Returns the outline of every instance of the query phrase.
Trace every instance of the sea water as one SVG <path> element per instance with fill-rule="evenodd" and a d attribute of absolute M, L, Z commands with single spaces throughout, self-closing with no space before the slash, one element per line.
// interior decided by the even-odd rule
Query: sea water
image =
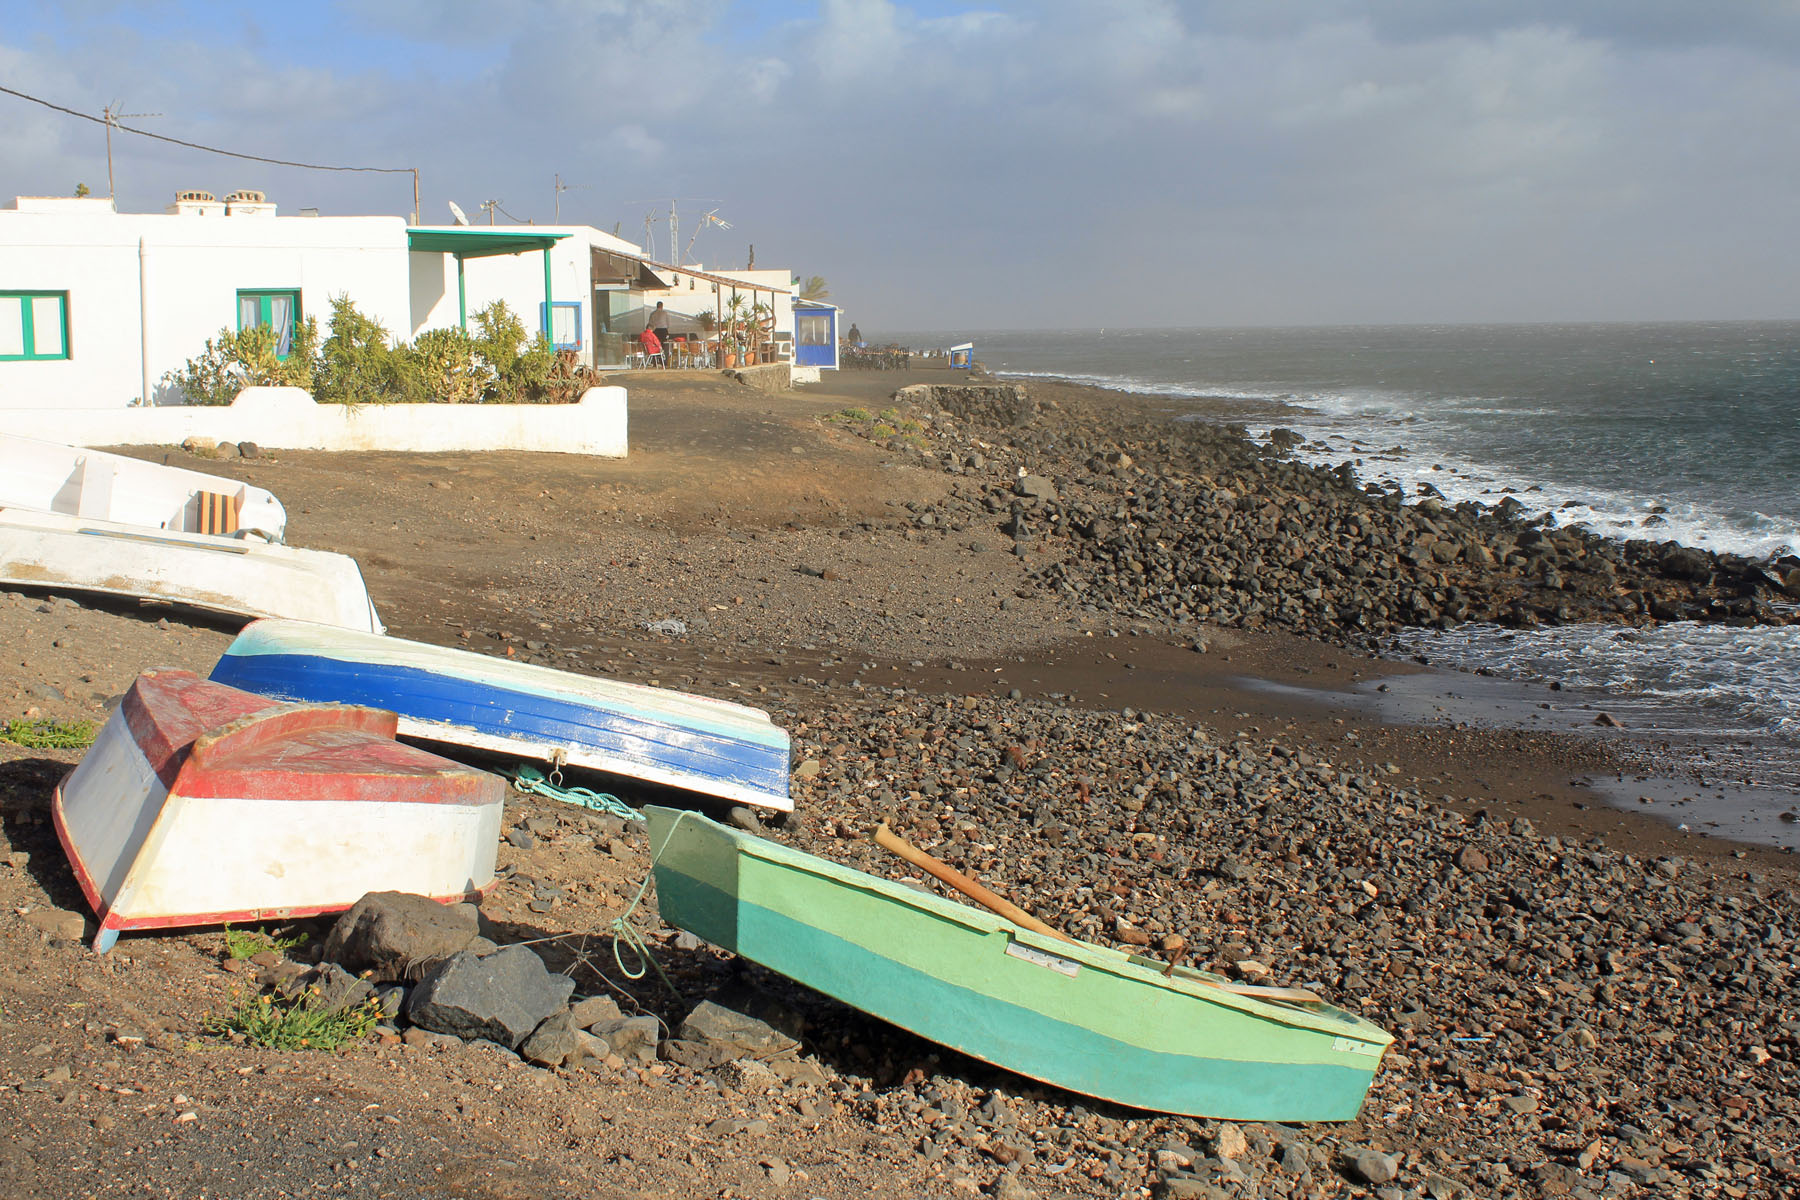
<path fill-rule="evenodd" d="M 1491 504 L 1509 495 L 1559 525 L 1577 524 L 1607 536 L 1670 541 L 1767 560 L 1800 552 L 1800 321 L 1729 323 L 1372 327 L 1217 330 L 1139 329 L 908 334 L 895 339 L 919 348 L 973 340 L 977 360 L 1002 377 L 1052 377 L 1167 398 L 1176 410 L 1184 399 L 1236 402 L 1253 437 L 1283 425 L 1306 438 L 1299 457 L 1322 464 L 1352 463 L 1360 479 Z M 1480 626 L 1406 633 L 1396 648 L 1446 666 L 1560 684 L 1573 700 L 1605 704 L 1651 729 L 1700 731 L 1722 753 L 1730 746 L 1738 776 L 1766 789 L 1770 813 L 1791 805 L 1800 786 L 1800 626 L 1748 628 L 1673 622 L 1650 629 L 1578 625 L 1525 632 Z"/>

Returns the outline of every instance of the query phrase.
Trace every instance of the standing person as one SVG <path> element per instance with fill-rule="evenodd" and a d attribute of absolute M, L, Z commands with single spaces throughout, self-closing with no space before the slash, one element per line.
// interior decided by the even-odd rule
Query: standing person
<path fill-rule="evenodd" d="M 666 346 L 669 340 L 669 315 L 665 309 L 663 303 L 659 301 L 647 320 L 646 327 L 654 332 L 659 342 Z"/>
<path fill-rule="evenodd" d="M 853 322 L 849 329 L 847 337 L 848 342 L 853 346 L 861 346 L 863 343 L 863 338 L 856 324 Z"/>

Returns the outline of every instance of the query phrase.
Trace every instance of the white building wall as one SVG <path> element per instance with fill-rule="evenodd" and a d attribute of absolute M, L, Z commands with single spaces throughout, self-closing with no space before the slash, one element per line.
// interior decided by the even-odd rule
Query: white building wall
<path fill-rule="evenodd" d="M 69 358 L 54 361 L 0 362 L 0 408 L 116 408 L 144 402 L 147 378 L 150 403 L 176 401 L 161 386 L 162 376 L 201 352 L 206 340 L 224 329 L 237 330 L 237 290 L 299 290 L 302 316 L 318 317 L 323 335 L 332 296 L 347 292 L 362 311 L 402 337 L 411 320 L 405 224 L 401 217 L 312 217 L 117 214 L 108 200 L 22 200 L 17 209 L 0 211 L 0 290 L 38 289 L 68 292 Z"/>
<path fill-rule="evenodd" d="M 551 300 L 556 303 L 579 303 L 578 326 L 581 337 L 580 362 L 592 366 L 594 320 L 591 254 L 593 247 L 638 255 L 639 247 L 588 226 L 530 226 L 519 229 L 527 233 L 567 234 L 551 248 Z M 464 284 L 468 317 L 496 300 L 502 300 L 524 323 L 528 334 L 535 335 L 541 327 L 541 308 L 544 298 L 544 253 L 534 250 L 523 253 L 467 259 L 464 265 Z M 456 260 L 451 254 L 414 253 L 410 264 L 411 336 L 430 328 L 454 327 L 460 322 Z"/>

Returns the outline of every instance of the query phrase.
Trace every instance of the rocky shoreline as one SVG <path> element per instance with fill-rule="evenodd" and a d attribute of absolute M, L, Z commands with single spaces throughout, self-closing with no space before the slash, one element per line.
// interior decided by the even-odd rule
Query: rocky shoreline
<path fill-rule="evenodd" d="M 1512 780 L 1482 789 L 1373 752 L 1378 731 L 1325 719 L 1235 721 L 1114 699 L 1031 646 L 1123 631 L 1140 661 L 1177 654 L 1204 665 L 1275 628 L 1354 646 L 1401 624 L 1479 616 L 1518 620 L 1782 619 L 1783 568 L 1580 538 L 1475 507 L 1415 505 L 1291 461 L 1238 435 L 1074 388 L 821 396 L 767 434 L 768 475 L 743 482 L 746 505 L 797 469 L 841 457 L 845 488 L 812 477 L 793 501 L 727 514 L 587 483 L 567 514 L 553 507 L 599 469 L 472 490 L 434 465 L 362 472 L 331 459 L 236 464 L 361 558 L 396 629 L 538 661 L 667 683 L 762 704 L 793 734 L 796 813 L 765 835 L 881 875 L 906 874 L 866 840 L 881 821 L 1076 936 L 1172 954 L 1247 980 L 1314 985 L 1398 1037 L 1357 1122 L 1301 1128 L 1168 1118 L 1090 1103 L 939 1049 L 668 929 L 634 896 L 649 865 L 639 830 L 536 797 L 509 797 L 501 884 L 467 932 L 518 963 L 526 945 L 589 998 L 503 1035 L 439 1018 L 385 981 L 391 1024 L 375 1042 L 335 1056 L 255 1050 L 207 1036 L 202 1016 L 245 979 L 212 933 L 129 940 L 107 960 L 79 946 L 83 914 L 47 820 L 48 785 L 76 754 L 0 747 L 0 897 L 19 918 L 0 924 L 13 975 L 0 992 L 0 1111 L 19 1134 L 0 1162 L 15 1194 L 139 1188 L 276 1196 L 294 1183 L 243 1158 L 244 1139 L 270 1127 L 300 1130 L 297 1159 L 342 1194 L 597 1195 L 1290 1196 L 1470 1197 L 1783 1196 L 1799 1186 L 1800 957 L 1793 873 L 1768 857 L 1633 850 L 1527 818 Z M 205 665 L 225 636 L 206 627 L 24 596 L 0 602 L 0 623 L 19 650 L 18 701 L 60 716 L 100 702 L 140 665 Z M 706 1048 L 705 1022 L 682 1027 L 706 999 L 791 1038 L 773 1066 Z M 732 392 L 648 393 L 684 439 L 722 427 Z M 272 988 L 346 952 L 323 921 L 303 946 L 257 966 Z M 627 917 L 680 991 L 619 973 L 612 922 Z M 469 576 L 430 559 L 401 590 L 383 567 L 468 528 Z M 1099 687 L 1132 695 L 1133 664 L 1105 654 Z M 1326 649 L 1307 660 L 1335 677 L 1367 660 Z M 1503 767 L 1540 751 L 1506 741 L 1486 752 Z M 146 1177 L 107 1171 L 130 1150 Z M 686 634 L 649 633 L 643 624 L 672 617 Z"/>
<path fill-rule="evenodd" d="M 1608 539 L 1574 526 L 1558 529 L 1508 495 L 1493 507 L 1360 484 L 1348 464 L 1328 469 L 1288 458 L 1299 437 L 1278 426 L 1263 445 L 1247 439 L 1241 426 L 1108 416 L 1060 405 L 1043 421 L 1031 390 L 1020 384 L 970 387 L 915 385 L 896 393 L 907 433 L 891 432 L 876 418 L 862 426 L 894 447 L 941 459 L 950 471 L 990 471 L 988 458 L 1017 465 L 1018 477 L 985 487 L 980 502 L 989 514 L 1006 513 L 1004 529 L 1022 548 L 1044 538 L 1053 561 L 1033 572 L 1036 584 L 1075 604 L 1141 619 L 1256 627 L 1272 624 L 1332 642 L 1360 644 L 1398 628 L 1483 621 L 1518 627 L 1600 620 L 1627 622 L 1689 620 L 1784 624 L 1799 619 L 1788 603 L 1800 597 L 1800 559 L 1766 563 L 1667 542 Z M 974 440 L 999 449 L 998 455 L 977 452 Z"/>

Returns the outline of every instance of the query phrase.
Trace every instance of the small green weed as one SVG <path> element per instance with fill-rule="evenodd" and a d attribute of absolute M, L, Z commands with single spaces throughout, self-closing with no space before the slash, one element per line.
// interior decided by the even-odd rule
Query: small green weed
<path fill-rule="evenodd" d="M 304 935 L 280 936 L 270 934 L 263 929 L 254 930 L 234 929 L 228 925 L 223 930 L 228 957 L 234 960 L 248 959 L 259 953 L 270 951 L 283 953 L 304 943 L 306 939 Z"/>
<path fill-rule="evenodd" d="M 871 436 L 878 439 L 884 439 L 892 436 L 897 432 L 894 427 L 885 423 L 878 422 L 871 427 L 870 432 Z"/>
<path fill-rule="evenodd" d="M 333 1012 L 319 1006 L 317 988 L 309 988 L 296 998 L 290 999 L 235 991 L 230 1011 L 206 1017 L 205 1026 L 209 1032 L 239 1034 L 252 1044 L 279 1050 L 309 1049 L 332 1050 L 366 1036 L 381 1019 L 380 1002 L 374 999 Z"/>
<path fill-rule="evenodd" d="M 31 720 L 15 719 L 8 721 L 0 731 L 0 739 L 31 749 L 67 749 L 84 748 L 92 744 L 96 737 L 95 724 L 91 721 L 60 722 L 51 720 Z"/>
<path fill-rule="evenodd" d="M 833 415 L 832 419 L 848 422 L 857 422 L 870 420 L 871 415 L 868 410 L 858 407 L 851 407 L 844 409 Z"/>

